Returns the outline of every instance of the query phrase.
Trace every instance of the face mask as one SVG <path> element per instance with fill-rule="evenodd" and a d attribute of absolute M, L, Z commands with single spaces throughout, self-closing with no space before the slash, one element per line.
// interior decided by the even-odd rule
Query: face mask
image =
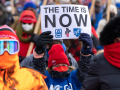
<path fill-rule="evenodd" d="M 55 68 L 52 70 L 60 72 L 64 72 L 68 70 L 68 67 L 66 66 L 60 66 Z"/>
<path fill-rule="evenodd" d="M 11 12 L 12 11 L 12 7 L 11 6 L 7 6 L 6 8 L 7 12 Z"/>
<path fill-rule="evenodd" d="M 95 12 L 96 14 L 100 12 L 101 8 L 100 6 L 95 6 Z"/>
<path fill-rule="evenodd" d="M 110 13 L 110 19 L 114 18 L 115 16 L 115 14 L 114 13 Z"/>
<path fill-rule="evenodd" d="M 23 10 L 23 7 L 17 7 L 18 14 L 19 12 L 20 14 Z"/>
<path fill-rule="evenodd" d="M 0 69 L 6 69 L 11 67 L 12 66 L 19 60 L 18 53 L 11 55 L 6 51 L 5 51 L 3 55 L 0 55 Z"/>
<path fill-rule="evenodd" d="M 23 24 L 22 22 L 22 28 L 26 31 L 31 31 L 29 30 L 33 29 L 34 25 L 33 23 L 29 24 L 27 23 Z"/>

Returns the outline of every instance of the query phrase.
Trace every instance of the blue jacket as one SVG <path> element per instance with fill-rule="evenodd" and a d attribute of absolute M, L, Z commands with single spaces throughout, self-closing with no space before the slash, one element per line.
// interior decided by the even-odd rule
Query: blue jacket
<path fill-rule="evenodd" d="M 58 79 L 52 78 L 50 74 L 49 74 L 47 70 L 46 69 L 46 74 L 47 78 L 45 80 L 47 85 L 49 89 L 50 90 L 80 90 L 81 86 L 81 83 L 78 81 L 77 76 L 77 70 L 78 69 L 74 70 L 70 73 L 69 77 L 68 77 L 64 79 Z"/>
<path fill-rule="evenodd" d="M 94 27 L 96 31 L 100 20 L 102 19 L 102 15 L 103 15 L 102 11 L 100 12 L 99 13 L 95 15 L 96 21 Z M 92 19 L 93 21 L 93 16 Z"/>

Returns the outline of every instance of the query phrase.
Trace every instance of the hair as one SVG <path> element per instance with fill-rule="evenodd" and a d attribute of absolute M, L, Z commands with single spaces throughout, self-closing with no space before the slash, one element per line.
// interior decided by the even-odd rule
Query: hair
<path fill-rule="evenodd" d="M 103 45 L 108 45 L 114 43 L 115 38 L 120 37 L 120 16 L 118 17 L 116 17 L 110 20 L 106 26 L 105 26 L 100 34 L 100 45 L 105 46 Z"/>

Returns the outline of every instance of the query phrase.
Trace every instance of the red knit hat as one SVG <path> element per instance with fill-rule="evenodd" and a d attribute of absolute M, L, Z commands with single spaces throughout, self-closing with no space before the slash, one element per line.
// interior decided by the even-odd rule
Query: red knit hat
<path fill-rule="evenodd" d="M 20 41 L 19 40 L 15 32 L 13 32 L 15 31 L 11 29 L 13 28 L 8 27 L 10 26 L 4 25 L 0 27 L 0 38 L 8 38 L 16 40 Z"/>
<path fill-rule="evenodd" d="M 36 23 L 37 22 L 36 17 L 33 11 L 28 10 L 24 10 L 26 11 L 23 11 L 20 17 L 20 22 L 29 23 Z"/>
<path fill-rule="evenodd" d="M 51 67 L 56 65 L 59 64 L 67 64 L 69 67 L 69 61 L 66 55 L 62 46 L 63 45 L 57 44 L 53 45 L 52 46 L 52 47 L 48 53 L 49 54 L 48 63 L 48 68 L 52 68 Z"/>

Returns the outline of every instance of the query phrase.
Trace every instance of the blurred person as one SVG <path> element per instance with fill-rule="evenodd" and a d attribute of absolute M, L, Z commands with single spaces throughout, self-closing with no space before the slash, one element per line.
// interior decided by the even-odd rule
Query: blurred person
<path fill-rule="evenodd" d="M 82 87 L 81 90 L 119 90 L 120 88 L 120 84 L 119 86 L 120 80 L 120 54 L 119 56 L 120 52 L 120 16 L 116 17 L 110 20 L 103 29 L 101 33 L 100 34 L 100 43 L 104 48 L 104 52 L 99 54 L 95 56 L 94 57 L 90 64 L 89 71 L 88 69 L 88 74 L 85 79 Z"/>
<path fill-rule="evenodd" d="M 34 31 L 36 24 L 37 20 L 35 15 L 32 11 L 28 10 L 26 10 L 22 12 L 19 20 L 19 24 L 16 29 L 16 33 L 19 39 L 20 45 L 20 49 L 19 56 L 24 57 L 26 57 L 27 52 L 31 41 L 32 39 L 32 35 Z M 40 30 L 39 28 L 38 34 L 40 34 Z M 33 49 L 35 46 L 34 44 L 34 46 Z"/>
<path fill-rule="evenodd" d="M 44 76 L 38 72 L 29 68 L 20 68 L 19 61 L 18 53 L 19 51 L 19 41 L 16 34 L 15 33 L 11 28 L 5 25 L 0 27 L 0 90 L 48 90 L 47 86 L 44 80 L 45 76 Z"/>
<path fill-rule="evenodd" d="M 100 33 L 103 29 L 104 27 L 107 23 L 107 11 L 105 11 L 103 19 L 101 19 L 98 25 L 98 27 L 96 31 L 98 36 L 99 37 L 100 37 Z M 110 19 L 114 18 L 117 14 L 117 9 L 115 5 L 111 5 L 109 6 L 110 12 Z M 107 10 L 107 9 L 106 8 L 106 10 Z"/>
<path fill-rule="evenodd" d="M 6 24 L 7 19 L 9 15 L 8 14 L 5 8 L 1 3 L 0 5 L 0 26 Z"/>
<path fill-rule="evenodd" d="M 102 14 L 104 13 L 101 12 L 102 6 L 101 8 L 102 5 L 101 0 L 96 0 L 95 3 L 95 9 L 93 13 L 92 20 L 91 18 L 92 24 L 93 27 L 94 25 L 95 31 L 97 29 L 99 21 L 102 19 Z"/>
<path fill-rule="evenodd" d="M 43 43 L 44 41 L 45 45 L 44 48 L 45 46 L 45 50 L 43 49 L 44 52 L 46 52 L 44 56 L 46 62 L 46 66 L 48 66 L 48 63 L 49 53 L 48 53 L 52 46 L 52 45 L 57 44 L 63 45 L 61 46 L 63 47 L 65 54 L 66 54 L 70 64 L 72 66 L 75 68 L 78 68 L 78 65 L 76 61 L 70 53 L 68 53 L 67 49 L 63 42 L 63 40 L 59 39 L 53 39 L 52 40 L 53 36 L 49 34 L 51 34 L 51 31 L 46 31 L 48 32 L 44 32 L 39 35 L 39 36 L 35 34 L 32 40 L 33 40 L 33 41 L 36 45 L 39 44 L 43 44 L 35 41 L 40 39 Z M 26 58 L 21 62 L 21 66 L 28 66 L 32 67 L 37 70 L 40 71 L 41 71 L 41 68 L 39 66 L 40 62 L 41 64 L 40 60 L 37 60 L 33 58 L 33 54 L 30 55 L 30 56 Z"/>
<path fill-rule="evenodd" d="M 23 10 L 23 4 L 25 3 L 21 2 L 18 2 L 16 5 L 16 9 L 18 14 L 22 14 L 21 13 Z"/>
<path fill-rule="evenodd" d="M 38 18 L 38 14 L 36 10 L 36 6 L 32 1 L 29 1 L 25 2 L 25 3 L 23 7 L 23 10 L 30 10 L 34 12 L 36 16 L 36 18 Z"/>
<path fill-rule="evenodd" d="M 71 67 L 68 59 L 61 44 L 53 44 L 48 53 L 49 54 L 48 63 L 48 67 L 46 71 L 46 62 L 44 58 L 45 53 L 44 48 L 45 50 L 45 43 L 49 42 L 45 40 L 49 39 L 47 38 L 49 37 L 53 37 L 50 35 L 47 36 L 47 33 L 45 31 L 44 34 L 46 33 L 46 37 L 45 35 L 44 38 L 42 33 L 36 41 L 36 47 L 34 51 L 33 50 L 33 55 L 34 61 L 32 62 L 38 61 L 40 62 L 35 62 L 39 64 L 39 68 L 41 68 L 41 72 L 44 72 L 47 77 L 46 80 L 45 80 L 49 89 L 50 90 L 80 90 L 82 83 L 84 80 L 85 76 L 87 73 L 90 62 L 92 58 L 91 52 L 92 48 L 92 41 L 91 37 L 87 34 L 86 33 L 82 33 L 79 38 L 80 39 L 78 40 L 83 42 L 83 46 L 81 50 L 81 60 L 79 62 L 79 67 L 75 70 Z M 26 64 L 23 65 L 23 67 L 32 66 L 36 66 L 35 63 L 32 63 L 28 65 L 27 62 L 29 62 L 30 59 L 28 58 L 33 58 L 31 57 L 27 57 L 28 59 L 26 59 Z"/>
<path fill-rule="evenodd" d="M 6 1 L 4 5 L 6 9 L 6 10 L 9 15 L 6 21 L 6 24 L 9 26 L 11 26 L 14 22 L 15 21 L 12 15 L 12 10 L 11 1 Z"/>

